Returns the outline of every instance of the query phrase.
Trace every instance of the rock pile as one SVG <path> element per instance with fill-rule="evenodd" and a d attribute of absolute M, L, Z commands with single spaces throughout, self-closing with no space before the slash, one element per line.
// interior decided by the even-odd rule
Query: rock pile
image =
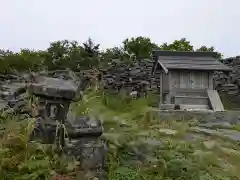
<path fill-rule="evenodd" d="M 236 56 L 238 57 L 233 57 L 225 59 L 222 60 L 223 63 L 233 68 L 233 71 L 229 74 L 225 74 L 221 72 L 215 72 L 214 81 L 215 87 L 220 93 L 221 94 L 226 95 L 228 99 L 230 99 L 234 101 L 239 101 L 240 99 L 240 56 Z"/>
<path fill-rule="evenodd" d="M 117 60 L 112 63 L 109 68 L 106 69 L 101 72 L 102 73 L 102 77 L 103 83 L 105 88 L 113 91 L 122 93 L 127 94 L 129 95 L 130 93 L 135 94 L 137 94 L 137 96 L 143 96 L 150 90 L 152 82 L 154 82 L 154 80 L 151 75 L 152 66 L 153 64 L 152 60 L 148 60 L 144 59 L 144 60 L 139 61 L 132 64 L 125 64 L 118 61 Z"/>
<path fill-rule="evenodd" d="M 26 91 L 26 84 L 23 80 L 22 82 L 19 77 L 15 75 L 0 75 L 1 80 L 0 87 L 0 109 L 8 109 L 10 108 L 14 111 L 22 114 L 23 113 L 29 113 L 30 109 L 25 109 L 28 108 L 24 105 L 26 105 L 25 98 L 26 95 L 24 94 Z"/>
<path fill-rule="evenodd" d="M 109 64 L 107 68 L 98 70 L 96 69 L 84 70 L 80 72 L 73 72 L 70 70 L 66 70 L 44 71 L 37 74 L 45 76 L 67 80 L 73 80 L 81 84 L 81 89 L 83 90 L 90 83 L 94 80 L 101 80 L 103 87 L 111 92 L 115 93 L 119 93 L 125 95 L 135 95 L 139 97 L 145 96 L 149 90 L 156 91 L 159 86 L 156 79 L 152 77 L 151 70 L 152 72 L 153 61 L 148 59 L 144 59 L 133 63 L 126 63 L 119 60 L 114 60 Z M 8 78 L 17 78 L 23 81 L 24 79 L 16 75 L 12 75 Z M 6 78 L 6 75 L 2 76 L 0 74 L 0 79 Z"/>

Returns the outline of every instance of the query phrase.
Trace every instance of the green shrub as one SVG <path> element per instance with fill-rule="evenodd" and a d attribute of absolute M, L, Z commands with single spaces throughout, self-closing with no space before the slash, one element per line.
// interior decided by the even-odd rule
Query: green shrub
<path fill-rule="evenodd" d="M 54 146 L 50 145 L 45 145 L 35 141 L 30 141 L 30 137 L 34 128 L 35 124 L 35 119 L 26 119 L 22 121 L 17 121 L 16 117 L 8 116 L 4 116 L 2 120 L 0 136 L 0 177 L 4 179 L 19 180 L 27 180 L 50 179 L 54 175 L 59 173 L 63 173 L 67 174 L 68 172 L 74 170 L 75 166 L 73 161 L 68 158 L 58 155 L 54 149 Z M 68 168 L 72 165 L 72 169 Z"/>

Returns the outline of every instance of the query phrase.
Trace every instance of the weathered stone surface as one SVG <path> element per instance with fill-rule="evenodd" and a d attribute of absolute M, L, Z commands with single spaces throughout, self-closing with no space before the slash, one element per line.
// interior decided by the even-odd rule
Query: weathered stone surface
<path fill-rule="evenodd" d="M 53 143 L 57 139 L 61 144 L 67 154 L 71 156 L 75 156 L 76 159 L 81 162 L 80 167 L 77 168 L 77 174 L 82 178 L 87 175 L 87 178 L 96 178 L 104 180 L 107 180 L 105 159 L 107 146 L 99 139 L 103 132 L 102 123 L 98 120 L 93 120 L 87 117 L 81 117 L 67 116 L 70 103 L 74 98 L 78 92 L 79 88 L 76 84 L 76 81 L 66 80 L 65 81 L 63 76 L 61 79 L 41 76 L 33 76 L 33 82 L 30 82 L 29 89 L 32 94 L 39 97 L 38 104 L 39 117 L 33 137 L 41 138 L 46 143 Z M 68 133 L 68 138 L 65 137 L 63 133 L 64 129 L 62 128 L 58 129 L 57 135 L 56 137 L 57 120 L 64 124 Z"/>
<path fill-rule="evenodd" d="M 221 136 L 222 135 L 219 131 L 205 128 L 195 127 L 193 127 L 189 130 L 196 132 L 203 133 L 203 134 L 215 136 L 216 135 L 217 136 Z"/>
<path fill-rule="evenodd" d="M 94 169 L 105 168 L 105 157 L 107 150 L 105 144 L 98 139 L 92 137 L 90 138 L 86 138 L 72 139 L 67 143 L 66 144 L 66 149 L 65 147 L 66 152 L 70 155 L 74 155 L 77 159 L 77 160 L 81 162 L 81 168 L 84 169 Z"/>
<path fill-rule="evenodd" d="M 235 130 L 225 129 L 219 129 L 219 130 L 224 136 L 228 137 L 233 140 L 236 141 L 240 141 L 240 132 Z"/>
<path fill-rule="evenodd" d="M 197 126 L 208 128 L 232 128 L 232 124 L 231 124 L 228 122 L 207 122 L 209 123 L 200 124 Z"/>
<path fill-rule="evenodd" d="M 61 125 L 59 129 L 57 127 L 59 123 L 65 124 L 65 119 L 67 118 L 67 114 L 69 109 L 69 105 L 76 95 L 78 90 L 78 86 L 73 82 L 69 80 L 66 80 L 41 76 L 32 76 L 32 82 L 29 82 L 29 92 L 38 97 L 37 105 L 39 120 L 38 128 L 36 128 L 36 132 L 33 132 L 39 134 L 36 136 L 42 135 L 43 142 L 48 143 L 52 143 L 56 140 L 60 142 L 63 147 L 64 145 L 64 129 Z M 57 136 L 55 135 L 57 130 Z"/>
<path fill-rule="evenodd" d="M 187 133 L 183 136 L 183 140 L 188 141 L 195 141 L 199 139 L 201 139 L 201 135 L 193 133 Z"/>
<path fill-rule="evenodd" d="M 65 147 L 65 151 L 67 154 L 75 156 L 77 160 L 81 162 L 81 164 L 77 171 L 78 176 L 84 179 L 92 179 L 96 178 L 102 180 L 107 180 L 106 167 L 106 159 L 107 148 L 104 142 L 99 138 L 103 132 L 102 124 L 101 121 L 89 118 L 90 117 L 77 117 L 76 119 L 68 122 L 68 133 L 69 139 L 67 143 L 66 141 Z"/>
<path fill-rule="evenodd" d="M 76 93 L 78 90 L 78 85 L 76 85 L 73 81 L 65 80 L 54 78 L 39 76 L 34 79 L 34 82 L 29 85 L 29 90 L 36 95 L 48 96 L 49 97 L 63 98 L 68 100 L 72 100 L 76 95 Z"/>
<path fill-rule="evenodd" d="M 231 124 L 237 124 L 239 123 L 240 111 L 233 111 L 215 112 L 208 112 L 186 111 L 159 111 L 160 120 L 167 120 L 171 119 L 187 121 L 195 119 L 202 123 L 225 123 L 227 122 Z"/>
<path fill-rule="evenodd" d="M 236 141 L 240 141 L 240 132 L 234 130 L 218 129 L 216 130 L 203 128 L 197 127 L 192 127 L 190 130 L 200 133 L 201 133 L 212 136 L 216 136 L 225 138 L 229 138 L 231 140 Z"/>
<path fill-rule="evenodd" d="M 177 131 L 176 130 L 168 129 L 159 129 L 159 132 L 167 135 L 176 135 L 177 133 Z"/>
<path fill-rule="evenodd" d="M 215 72 L 214 77 L 214 81 L 215 87 L 220 93 L 221 94 L 227 96 L 228 100 L 232 102 L 239 102 L 240 98 L 240 75 L 240 58 L 238 55 L 237 57 L 233 57 L 225 59 L 222 60 L 223 63 L 233 68 L 233 71 L 229 74 L 225 74 L 221 72 Z"/>
<path fill-rule="evenodd" d="M 0 89 L 0 94 L 1 98 L 5 99 L 7 100 L 12 99 L 21 94 L 25 92 L 26 90 L 26 85 L 23 83 L 13 83 L 9 84 L 6 84 L 1 86 Z"/>
<path fill-rule="evenodd" d="M 99 120 L 92 119 L 88 117 L 77 117 L 73 122 L 69 122 L 69 131 L 68 133 L 71 138 L 73 138 L 78 137 L 76 138 L 85 137 L 89 137 L 94 136 L 98 137 L 102 135 L 103 131 L 103 129 L 101 121 Z"/>
<path fill-rule="evenodd" d="M 145 60 L 140 60 L 130 65 L 131 64 L 126 64 L 116 61 L 117 62 L 111 64 L 109 68 L 102 70 L 102 76 L 103 84 L 106 89 L 111 90 L 114 92 L 123 92 L 122 89 L 124 89 L 125 90 L 124 95 L 128 95 L 132 94 L 133 91 L 137 92 L 137 96 L 139 97 L 141 96 L 145 96 L 150 89 L 150 86 L 152 89 L 158 85 L 154 86 L 156 84 L 155 83 L 154 79 L 151 74 L 152 67 L 153 63 L 152 60 L 143 59 Z"/>
<path fill-rule="evenodd" d="M 15 112 L 23 114 L 25 113 L 29 113 L 28 111 L 21 109 L 26 105 L 26 101 L 24 100 L 24 96 L 22 96 L 26 91 L 26 85 L 23 81 L 23 83 L 19 82 L 12 82 L 8 80 L 3 80 L 3 82 L 4 83 L 0 84 L 0 109 L 5 109 L 11 110 L 8 112 Z"/>

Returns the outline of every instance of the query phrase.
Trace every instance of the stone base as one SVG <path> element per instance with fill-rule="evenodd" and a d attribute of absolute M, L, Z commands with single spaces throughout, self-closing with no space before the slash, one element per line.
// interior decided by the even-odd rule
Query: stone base
<path fill-rule="evenodd" d="M 161 111 L 160 109 L 159 113 L 161 121 L 162 120 L 189 120 L 196 119 L 201 122 L 226 121 L 230 123 L 235 123 L 240 122 L 240 111 L 233 111 L 215 112 L 211 112 L 193 111 L 176 111 Z"/>

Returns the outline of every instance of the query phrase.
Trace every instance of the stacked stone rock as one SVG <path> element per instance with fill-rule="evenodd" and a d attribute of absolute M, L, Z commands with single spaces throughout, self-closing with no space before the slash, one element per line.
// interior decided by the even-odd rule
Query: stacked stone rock
<path fill-rule="evenodd" d="M 149 91 L 157 91 L 159 86 L 159 82 L 153 77 L 151 73 L 153 66 L 153 61 L 148 59 L 142 59 L 144 60 L 139 60 L 133 63 L 129 63 L 123 62 L 119 60 L 114 60 L 109 64 L 107 68 L 103 69 L 97 69 L 83 70 L 80 72 L 73 72 L 69 70 L 62 70 L 43 72 L 39 73 L 42 75 L 68 80 L 71 79 L 81 81 L 81 88 L 85 87 L 95 80 L 101 80 L 103 87 L 111 92 L 116 93 L 120 93 L 126 95 L 134 94 L 140 97 L 145 95 Z"/>
<path fill-rule="evenodd" d="M 234 101 L 239 101 L 240 99 L 240 56 L 236 56 L 238 57 L 233 57 L 225 59 L 222 60 L 223 63 L 233 68 L 233 71 L 228 74 L 225 74 L 221 72 L 215 72 L 214 80 L 215 88 L 222 94 L 227 95 L 228 99 L 230 99 Z"/>
<path fill-rule="evenodd" d="M 15 75 L 2 75 L 1 73 L 0 77 L 1 81 L 0 82 L 0 109 L 6 109 L 6 110 L 10 108 L 14 111 L 20 113 L 29 113 L 30 109 L 26 109 L 26 105 L 24 92 L 26 92 L 26 86 L 25 82 L 20 79 L 19 76 Z"/>
<path fill-rule="evenodd" d="M 132 64 L 128 64 L 121 62 L 117 60 L 113 61 L 107 69 L 103 70 L 102 71 L 102 76 L 103 84 L 104 88 L 105 88 L 112 91 L 117 92 L 123 93 L 128 95 L 134 92 L 139 96 L 143 96 L 145 94 L 150 90 L 152 82 L 154 83 L 154 79 L 153 79 L 151 74 L 152 66 L 153 64 L 151 60 L 149 60 L 143 59 L 145 60 L 140 60 Z"/>

